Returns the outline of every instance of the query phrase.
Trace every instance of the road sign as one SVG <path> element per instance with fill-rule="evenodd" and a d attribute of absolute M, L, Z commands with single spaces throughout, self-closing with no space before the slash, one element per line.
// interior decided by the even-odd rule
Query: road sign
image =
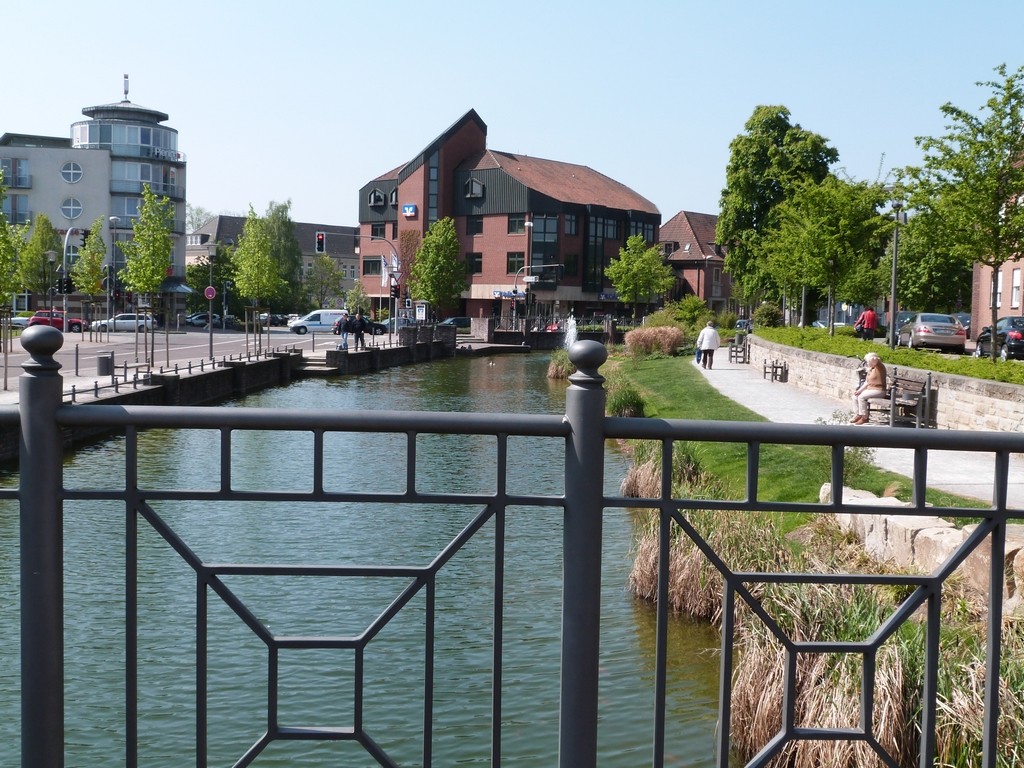
<path fill-rule="evenodd" d="M 524 283 L 534 283 L 539 281 L 540 277 L 536 275 L 526 275 L 522 278 Z"/>
<path fill-rule="evenodd" d="M 204 296 L 206 299 L 211 301 L 216 298 L 217 293 L 215 287 L 211 286 L 207 286 L 204 291 Z"/>

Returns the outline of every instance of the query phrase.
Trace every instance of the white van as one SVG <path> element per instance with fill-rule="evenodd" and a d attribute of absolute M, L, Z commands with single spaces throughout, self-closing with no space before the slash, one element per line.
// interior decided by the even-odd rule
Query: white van
<path fill-rule="evenodd" d="M 331 333 L 335 322 L 343 316 L 345 310 L 337 309 L 321 309 L 309 313 L 297 319 L 289 321 L 288 326 L 291 331 L 301 335 L 308 332 Z"/>

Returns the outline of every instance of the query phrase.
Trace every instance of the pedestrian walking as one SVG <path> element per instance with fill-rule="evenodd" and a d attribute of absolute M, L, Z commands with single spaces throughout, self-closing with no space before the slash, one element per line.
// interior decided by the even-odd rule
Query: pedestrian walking
<path fill-rule="evenodd" d="M 705 327 L 698 335 L 696 344 L 700 352 L 700 361 L 702 368 L 708 369 L 712 369 L 715 350 L 719 348 L 721 344 L 721 340 L 717 331 L 714 327 L 713 321 L 708 321 Z"/>

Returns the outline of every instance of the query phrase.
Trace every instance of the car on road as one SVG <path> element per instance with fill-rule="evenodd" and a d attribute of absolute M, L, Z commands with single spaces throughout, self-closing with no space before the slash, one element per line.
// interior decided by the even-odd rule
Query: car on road
<path fill-rule="evenodd" d="M 928 347 L 946 350 L 961 354 L 965 353 L 966 339 L 966 331 L 958 319 L 953 315 L 927 312 L 915 314 L 898 329 L 897 345 L 903 345 L 909 348 L 924 348 Z"/>
<path fill-rule="evenodd" d="M 751 332 L 753 327 L 752 320 L 748 319 L 740 319 L 736 321 L 735 330 L 740 331 L 747 332 Z"/>
<path fill-rule="evenodd" d="M 971 339 L 971 314 L 964 312 L 958 312 L 953 315 L 960 321 L 964 328 L 967 335 L 967 339 Z"/>
<path fill-rule="evenodd" d="M 446 327 L 453 325 L 459 328 L 468 329 L 471 325 L 471 321 L 469 317 L 450 317 L 438 324 Z"/>
<path fill-rule="evenodd" d="M 996 325 L 995 342 L 998 354 L 1002 360 L 1017 359 L 1024 358 L 1024 317 L 1018 316 L 1014 317 L 1004 317 L 998 320 Z M 978 335 L 974 353 L 976 357 L 985 357 L 991 354 L 992 339 L 991 326 L 985 326 Z"/>
<path fill-rule="evenodd" d="M 66 318 L 62 310 L 39 310 L 32 317 L 28 319 L 27 327 L 35 325 L 46 325 L 55 327 L 59 330 L 63 331 L 67 330 L 74 333 L 79 333 L 89 328 L 88 323 L 80 318 L 71 316 Z"/>
<path fill-rule="evenodd" d="M 185 322 L 187 325 L 199 327 L 205 327 L 207 323 L 208 312 L 199 312 L 186 317 Z M 220 327 L 221 323 L 220 316 L 215 313 L 212 315 L 214 327 Z"/>
<path fill-rule="evenodd" d="M 97 321 L 93 323 L 93 329 L 101 332 L 110 331 L 114 332 L 123 331 L 143 331 L 152 330 L 153 326 L 153 319 L 150 315 L 131 313 L 120 313 L 111 318 Z"/>
<path fill-rule="evenodd" d="M 24 328 L 28 327 L 30 316 L 16 315 L 10 318 L 10 326 L 24 329 Z"/>

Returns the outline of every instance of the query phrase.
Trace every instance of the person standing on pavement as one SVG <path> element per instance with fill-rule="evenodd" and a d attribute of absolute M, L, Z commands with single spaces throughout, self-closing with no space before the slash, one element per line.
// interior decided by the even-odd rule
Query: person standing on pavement
<path fill-rule="evenodd" d="M 357 351 L 361 348 L 366 349 L 364 333 L 367 327 L 366 321 L 362 315 L 361 310 L 358 310 L 355 315 L 353 327 L 354 335 L 354 346 Z"/>
<path fill-rule="evenodd" d="M 712 321 L 708 321 L 704 329 L 702 329 L 697 338 L 696 346 L 700 351 L 700 362 L 703 369 L 712 369 L 715 350 L 720 347 L 721 341 Z"/>
<path fill-rule="evenodd" d="M 885 397 L 886 369 L 876 352 L 868 352 L 864 358 L 867 368 L 867 372 L 862 384 L 854 390 L 853 397 L 856 413 L 849 423 L 853 424 L 863 424 L 867 422 L 869 417 L 869 398 Z"/>
<path fill-rule="evenodd" d="M 868 306 L 860 314 L 855 322 L 855 329 L 863 340 L 873 341 L 875 337 L 878 324 L 878 315 L 872 307 Z"/>

